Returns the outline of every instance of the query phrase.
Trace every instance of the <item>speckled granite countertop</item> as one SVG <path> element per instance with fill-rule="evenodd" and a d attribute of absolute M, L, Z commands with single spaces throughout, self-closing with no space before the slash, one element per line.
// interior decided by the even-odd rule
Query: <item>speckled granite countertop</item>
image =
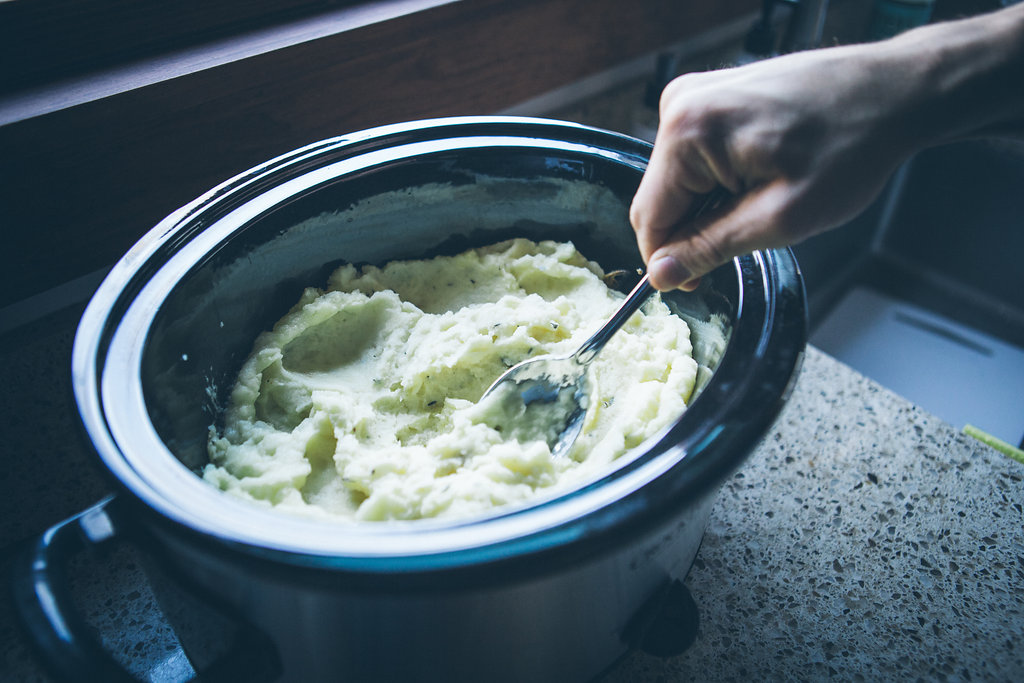
<path fill-rule="evenodd" d="M 1024 466 L 962 434 L 811 347 L 790 403 L 741 471 L 726 482 L 717 501 L 700 553 L 686 581 L 699 607 L 701 623 L 697 642 L 681 656 L 665 659 L 630 653 L 604 675 L 607 682 L 775 680 L 1024 680 Z M 0 349 L 4 448 L 0 480 L 0 546 L 4 571 L 12 545 L 98 500 L 108 487 L 78 437 L 66 371 L 76 313 L 71 311 L 24 334 L 8 335 Z M 86 614 L 100 630 L 109 649 L 131 664 L 159 657 L 175 648 L 174 636 L 158 617 L 141 571 L 129 551 L 119 551 L 99 566 L 84 562 L 73 585 Z M 0 680 L 47 681 L 13 622 L 5 578 L 0 610 Z"/>
<path fill-rule="evenodd" d="M 700 553 L 686 581 L 701 611 L 700 636 L 692 648 L 677 658 L 662 660 L 633 653 L 608 675 L 609 682 L 648 681 L 821 680 L 1024 680 L 1024 466 L 975 441 L 812 347 L 793 395 L 776 424 L 739 473 L 726 482 L 715 505 Z"/>

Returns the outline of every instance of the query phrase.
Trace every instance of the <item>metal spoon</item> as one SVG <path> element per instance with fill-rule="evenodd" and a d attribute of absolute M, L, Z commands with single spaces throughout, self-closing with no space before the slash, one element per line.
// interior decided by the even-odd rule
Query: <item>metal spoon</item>
<path fill-rule="evenodd" d="M 521 405 L 528 412 L 533 404 L 545 404 L 544 409 L 557 411 L 548 417 L 547 423 L 561 428 L 547 430 L 552 456 L 559 457 L 567 453 L 581 432 L 588 407 L 589 385 L 587 371 L 589 365 L 613 335 L 646 301 L 655 291 L 646 273 L 612 316 L 571 355 L 541 357 L 520 362 L 505 372 L 490 386 L 481 399 L 521 401 Z M 686 220 L 692 220 L 719 203 L 727 195 L 722 191 L 717 191 L 705 196 Z"/>
<path fill-rule="evenodd" d="M 552 455 L 558 457 L 566 453 L 581 432 L 588 405 L 589 386 L 587 371 L 589 365 L 616 331 L 625 323 L 655 291 L 646 274 L 610 319 L 572 354 L 567 356 L 548 356 L 524 361 L 512 367 L 497 379 L 485 393 L 481 401 L 500 392 L 513 392 L 518 394 L 527 410 L 534 403 L 552 404 L 547 408 L 564 413 L 564 427 L 558 431 L 554 443 L 550 443 Z M 562 414 L 551 415 L 555 423 L 561 422 Z"/>

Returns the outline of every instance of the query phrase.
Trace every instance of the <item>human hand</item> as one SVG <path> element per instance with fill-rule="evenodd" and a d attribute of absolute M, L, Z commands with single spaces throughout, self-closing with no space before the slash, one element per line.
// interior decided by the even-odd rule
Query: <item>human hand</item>
<path fill-rule="evenodd" d="M 694 288 L 703 274 L 732 258 L 754 250 L 791 244 L 851 219 L 878 194 L 894 170 L 919 143 L 903 116 L 913 92 L 897 74 L 887 73 L 879 51 L 857 46 L 799 53 L 736 68 L 682 76 L 668 85 L 661 99 L 661 120 L 650 162 L 631 206 L 630 217 L 653 284 L 659 289 Z M 719 186 L 729 189 L 734 198 L 689 224 L 679 224 L 695 199 Z"/>

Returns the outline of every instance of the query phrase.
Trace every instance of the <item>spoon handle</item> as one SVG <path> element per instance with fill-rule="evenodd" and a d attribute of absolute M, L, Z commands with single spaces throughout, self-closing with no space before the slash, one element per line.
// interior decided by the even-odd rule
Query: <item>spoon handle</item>
<path fill-rule="evenodd" d="M 577 363 L 584 365 L 588 364 L 601 350 L 607 342 L 656 290 L 649 282 L 649 276 L 645 273 L 643 277 L 630 293 L 613 315 L 586 341 L 579 348 L 573 355 Z"/>
<path fill-rule="evenodd" d="M 589 338 L 572 356 L 578 364 L 585 366 L 598 354 L 610 338 L 640 307 L 656 290 L 649 282 L 649 276 L 647 272 L 608 321 Z M 729 192 L 723 188 L 719 187 L 703 197 L 693 208 L 684 221 L 694 220 L 707 210 L 714 208 L 729 196 Z"/>

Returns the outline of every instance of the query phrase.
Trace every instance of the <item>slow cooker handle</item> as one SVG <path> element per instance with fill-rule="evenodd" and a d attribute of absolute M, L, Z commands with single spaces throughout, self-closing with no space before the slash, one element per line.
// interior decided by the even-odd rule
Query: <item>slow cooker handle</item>
<path fill-rule="evenodd" d="M 135 681 L 135 677 L 111 656 L 96 637 L 75 606 L 66 579 L 65 567 L 72 557 L 90 548 L 98 549 L 114 542 L 127 540 L 115 521 L 116 496 L 109 496 L 86 510 L 55 525 L 42 534 L 37 541 L 15 558 L 12 568 L 12 582 L 14 606 L 33 645 L 53 674 L 62 680 L 100 680 L 115 683 Z M 225 656 L 199 673 L 181 648 L 157 664 L 160 668 L 159 680 L 196 681 L 232 680 L 241 671 L 269 680 L 276 677 L 280 671 L 273 648 L 262 634 L 256 634 L 252 643 L 235 643 Z M 253 637 L 253 628 L 245 629 L 246 636 Z"/>

